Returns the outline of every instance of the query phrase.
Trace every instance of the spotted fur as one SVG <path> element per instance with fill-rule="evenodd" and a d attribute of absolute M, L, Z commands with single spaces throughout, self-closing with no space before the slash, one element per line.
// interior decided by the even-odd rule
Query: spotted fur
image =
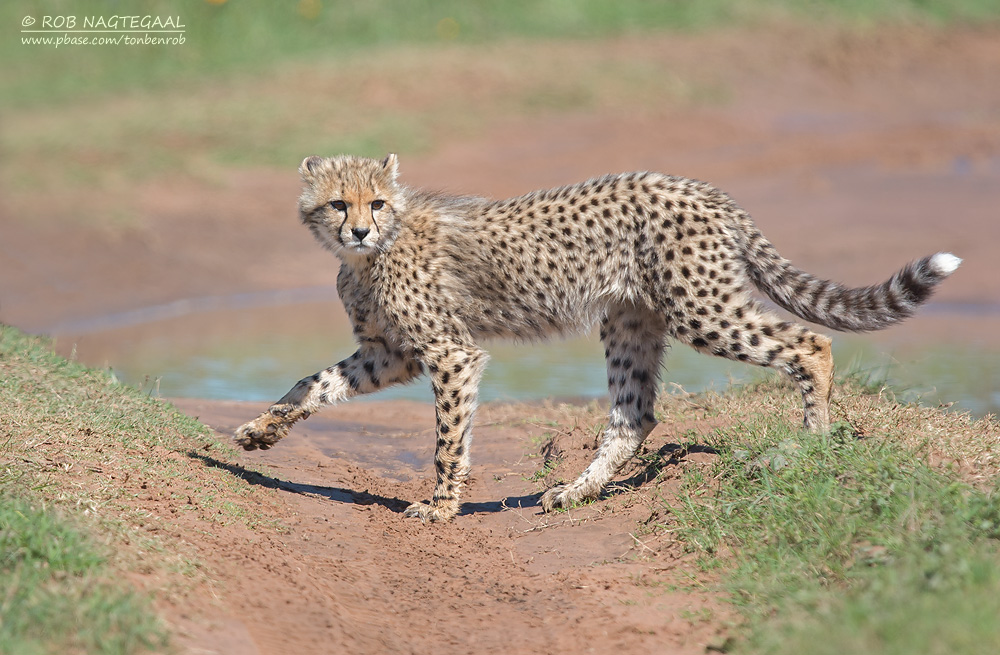
<path fill-rule="evenodd" d="M 323 407 L 430 373 L 436 408 L 436 484 L 431 501 L 411 504 L 405 514 L 427 520 L 451 519 L 458 511 L 460 490 L 470 471 L 469 448 L 479 382 L 488 359 L 479 342 L 489 338 L 541 339 L 598 325 L 605 350 L 611 406 L 609 418 L 596 458 L 575 482 L 549 489 L 541 499 L 548 511 L 597 496 L 633 453 L 656 424 L 653 411 L 662 354 L 668 339 L 683 342 L 703 352 L 781 370 L 796 383 L 804 401 L 804 427 L 818 432 L 828 429 L 833 366 L 829 338 L 775 316 L 751 297 L 751 284 L 798 316 L 837 330 L 878 330 L 906 318 L 961 261 L 943 252 L 906 266 L 885 283 L 862 289 L 849 289 L 798 270 L 779 255 L 740 207 L 721 191 L 698 181 L 646 172 L 616 175 L 500 201 L 430 193 L 405 187 L 397 181 L 397 158 L 392 155 L 381 161 L 353 157 L 307 158 L 299 169 L 305 185 L 300 201 L 300 218 L 322 244 L 341 259 L 338 290 L 352 323 L 360 349 L 346 360 L 301 381 L 263 415 L 239 428 L 235 438 L 247 449 L 271 447 L 296 422 Z"/>

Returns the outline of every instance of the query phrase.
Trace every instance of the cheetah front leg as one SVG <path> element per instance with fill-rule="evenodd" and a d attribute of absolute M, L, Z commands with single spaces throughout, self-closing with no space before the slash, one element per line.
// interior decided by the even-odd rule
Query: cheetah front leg
<path fill-rule="evenodd" d="M 471 441 L 471 430 L 478 397 L 478 388 L 488 357 L 486 353 L 474 345 L 456 345 L 437 347 L 433 353 L 427 353 L 424 359 L 430 371 L 435 399 L 437 441 L 435 453 L 436 484 L 431 502 L 414 502 L 405 511 L 405 516 L 419 518 L 424 522 L 448 520 L 458 514 L 461 489 L 470 472 L 469 448 Z"/>
<path fill-rule="evenodd" d="M 607 425 L 595 459 L 574 482 L 553 487 L 542 495 L 541 502 L 543 510 L 548 512 L 558 508 L 567 508 L 584 501 L 597 498 L 618 471 L 634 454 L 657 423 L 654 416 L 654 406 L 660 361 L 665 343 L 665 322 L 658 316 L 641 308 L 625 306 L 610 309 L 601 326 L 601 338 L 605 348 L 609 387 L 612 404 Z"/>
<path fill-rule="evenodd" d="M 234 438 L 237 444 L 247 450 L 268 449 L 287 435 L 290 429 L 298 420 L 306 418 L 325 406 L 336 404 L 357 395 L 373 392 L 391 385 L 408 382 L 422 373 L 421 365 L 413 358 L 399 351 L 389 349 L 378 343 L 371 343 L 361 348 L 353 355 L 333 366 L 301 380 L 276 403 L 255 419 L 237 428 Z"/>

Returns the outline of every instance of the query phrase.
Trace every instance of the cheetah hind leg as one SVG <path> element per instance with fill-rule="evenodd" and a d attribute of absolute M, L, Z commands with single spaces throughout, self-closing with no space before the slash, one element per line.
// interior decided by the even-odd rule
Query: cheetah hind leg
<path fill-rule="evenodd" d="M 573 483 L 556 485 L 544 492 L 540 500 L 543 512 L 551 512 L 557 509 L 566 509 L 591 500 L 597 499 L 622 466 L 634 455 L 644 440 L 656 425 L 655 420 L 636 426 L 626 427 L 622 425 L 609 426 L 595 459 Z"/>
<path fill-rule="evenodd" d="M 659 316 L 643 308 L 631 306 L 611 307 L 601 326 L 601 338 L 606 350 L 606 362 L 612 406 L 609 414 L 608 423 L 595 459 L 574 482 L 553 487 L 542 495 L 541 504 L 544 511 L 549 512 L 559 508 L 566 508 L 598 497 L 615 475 L 636 452 L 656 424 L 654 410 L 659 366 L 664 348 L 665 324 Z"/>
<path fill-rule="evenodd" d="M 719 330 L 711 331 L 712 325 L 707 325 L 697 330 L 692 329 L 677 335 L 678 339 L 700 351 L 779 370 L 790 378 L 797 386 L 803 401 L 805 429 L 818 433 L 828 432 L 830 424 L 830 402 L 833 385 L 834 367 L 830 337 L 809 331 L 806 327 L 785 321 L 753 302 L 748 302 L 741 307 L 741 319 L 748 328 L 727 348 L 715 346 L 719 340 Z"/>
<path fill-rule="evenodd" d="M 785 372 L 796 382 L 802 396 L 804 405 L 804 428 L 816 433 L 827 433 L 830 428 L 830 403 L 833 389 L 834 367 L 830 338 L 820 334 L 809 333 L 802 347 L 803 353 L 798 363 L 784 366 Z"/>

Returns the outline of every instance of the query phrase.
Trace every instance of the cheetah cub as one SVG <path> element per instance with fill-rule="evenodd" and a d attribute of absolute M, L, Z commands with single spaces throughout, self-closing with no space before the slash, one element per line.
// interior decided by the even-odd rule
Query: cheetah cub
<path fill-rule="evenodd" d="M 299 202 L 301 219 L 321 244 L 341 259 L 338 288 L 359 345 L 356 354 L 299 382 L 269 410 L 237 430 L 235 440 L 247 450 L 271 448 L 298 421 L 328 405 L 414 379 L 429 371 L 436 409 L 436 484 L 431 501 L 411 504 L 404 514 L 427 521 L 451 519 L 458 511 L 460 491 L 470 472 L 470 443 L 479 383 L 488 359 L 481 340 L 493 338 L 538 339 L 587 329 L 598 322 L 605 351 L 611 406 L 607 426 L 595 459 L 574 482 L 549 489 L 540 499 L 546 512 L 597 497 L 652 430 L 660 361 L 669 338 L 706 353 L 779 369 L 795 381 L 804 401 L 804 426 L 813 431 L 827 431 L 833 368 L 829 338 L 777 317 L 751 297 L 751 283 L 783 308 L 804 319 L 836 330 L 865 331 L 885 328 L 908 317 L 962 261 L 950 253 L 938 253 L 907 265 L 882 284 L 856 290 L 810 276 L 781 257 L 744 211 L 724 193 L 702 182 L 650 172 L 625 173 L 500 201 L 474 197 L 456 197 L 407 188 L 398 182 L 397 156 L 380 161 L 349 156 L 305 158 L 299 170 L 305 186 Z"/>

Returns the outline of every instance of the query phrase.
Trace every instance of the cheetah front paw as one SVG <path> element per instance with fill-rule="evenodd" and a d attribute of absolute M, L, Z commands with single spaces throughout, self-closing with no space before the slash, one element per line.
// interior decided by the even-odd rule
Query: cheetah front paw
<path fill-rule="evenodd" d="M 542 508 L 544 512 L 551 512 L 558 509 L 567 509 L 591 499 L 596 496 L 586 494 L 580 489 L 568 484 L 562 484 L 553 487 L 542 494 L 541 501 Z"/>
<path fill-rule="evenodd" d="M 458 500 L 450 500 L 446 501 L 439 501 L 435 504 L 420 502 L 412 503 L 404 512 L 404 516 L 410 518 L 418 518 L 424 523 L 450 520 L 457 514 L 459 505 Z"/>
<path fill-rule="evenodd" d="M 308 417 L 309 413 L 289 405 L 272 405 L 267 412 L 263 413 L 255 419 L 239 427 L 236 431 L 234 437 L 235 443 L 248 451 L 259 449 L 264 450 L 268 449 L 287 435 L 292 425 L 299 419 Z"/>

